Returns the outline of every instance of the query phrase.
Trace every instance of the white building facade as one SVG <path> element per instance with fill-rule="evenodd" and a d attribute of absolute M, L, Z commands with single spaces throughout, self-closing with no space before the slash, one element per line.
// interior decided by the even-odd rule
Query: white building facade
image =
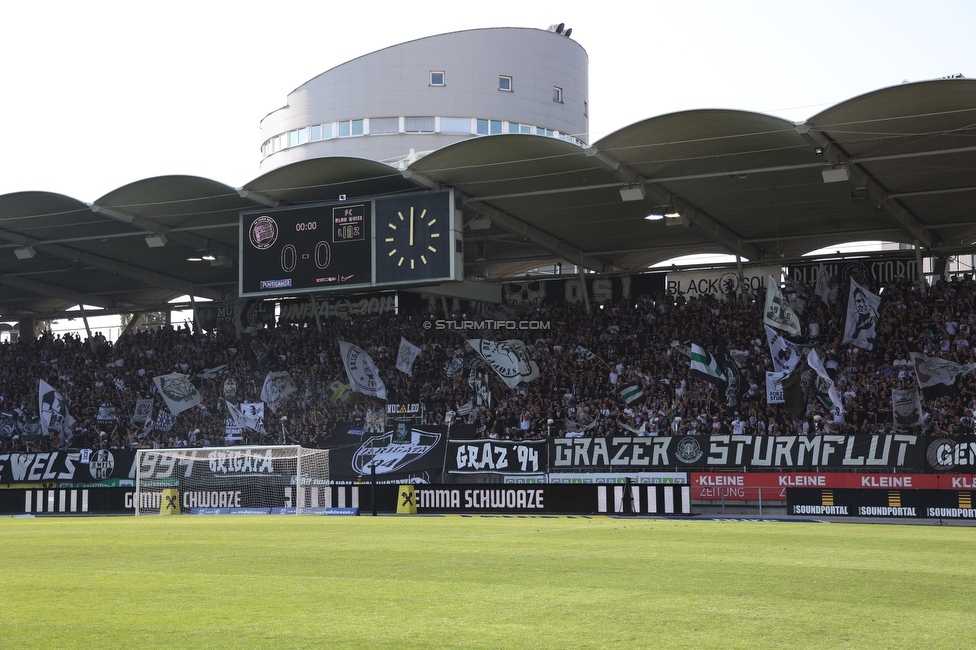
<path fill-rule="evenodd" d="M 588 144 L 588 55 L 578 43 L 554 29 L 488 28 L 437 35 L 389 47 L 346 62 L 311 79 L 288 95 L 287 105 L 270 113 L 261 122 L 262 173 L 306 159 L 337 156 L 367 158 L 403 168 L 423 154 L 466 139 L 487 135 L 517 133 L 561 138 L 582 145 Z"/>

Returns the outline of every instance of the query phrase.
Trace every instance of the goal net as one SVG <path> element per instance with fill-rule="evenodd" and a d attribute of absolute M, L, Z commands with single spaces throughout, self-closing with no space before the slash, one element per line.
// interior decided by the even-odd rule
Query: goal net
<path fill-rule="evenodd" d="M 299 446 L 239 446 L 235 447 L 180 449 L 139 449 L 136 456 L 135 507 L 136 515 L 184 514 L 313 514 L 323 512 L 321 495 L 329 487 L 329 450 L 303 448 Z"/>

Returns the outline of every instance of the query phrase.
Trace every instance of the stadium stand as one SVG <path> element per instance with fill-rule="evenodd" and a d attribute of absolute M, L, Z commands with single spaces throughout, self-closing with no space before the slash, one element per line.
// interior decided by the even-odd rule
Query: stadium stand
<path fill-rule="evenodd" d="M 938 281 L 923 294 L 904 277 L 884 286 L 865 287 L 882 298 L 873 351 L 843 342 L 846 295 L 827 305 L 807 286 L 802 335 L 790 338 L 818 349 L 845 409 L 830 408 L 824 391 L 812 391 L 799 411 L 767 402 L 765 375 L 774 369 L 763 325 L 764 292 L 739 300 L 654 294 L 592 304 L 590 312 L 576 304 L 522 306 L 516 316 L 551 322 L 551 330 L 493 334 L 493 339 L 519 337 L 540 370 L 538 378 L 511 388 L 484 368 L 460 332 L 425 329 L 424 322 L 443 316 L 419 311 L 325 320 L 319 329 L 314 319 L 276 322 L 252 335 L 267 347 L 266 359 L 256 360 L 228 324 L 195 333 L 191 325 L 125 334 L 117 342 L 52 335 L 0 345 L 1 452 L 80 448 L 164 447 L 227 444 L 227 387 L 239 403 L 260 403 L 263 377 L 269 370 L 286 371 L 297 388 L 267 414 L 265 433 L 244 431 L 247 442 L 279 442 L 320 446 L 350 422 L 362 422 L 369 410 L 383 408 L 382 399 L 349 393 L 344 401 L 333 399 L 336 383 L 347 382 L 337 340 L 351 341 L 369 353 L 386 385 L 390 402 L 422 403 L 428 424 L 442 424 L 449 410 L 478 427 L 479 436 L 516 439 L 552 436 L 677 435 L 714 433 L 809 434 L 821 427 L 824 432 L 845 434 L 890 432 L 894 426 L 926 435 L 967 435 L 973 430 L 972 330 L 976 320 L 973 279 L 969 274 Z M 925 391 L 920 423 L 896 425 L 891 392 L 917 387 L 912 351 L 957 363 L 951 382 Z M 692 343 L 737 361 L 745 380 L 735 403 L 730 403 L 718 384 L 700 379 L 677 343 Z M 67 414 L 75 420 L 71 434 L 41 436 L 38 425 L 38 380 L 46 382 L 64 398 Z M 201 404 L 171 417 L 153 379 L 170 373 L 184 373 L 199 391 Z M 401 336 L 423 349 L 410 376 L 394 368 Z M 492 405 L 478 404 L 471 369 L 488 379 Z M 152 417 L 146 422 L 132 421 L 138 399 L 154 398 Z M 638 386 L 639 395 L 621 395 L 628 386 Z M 476 318 L 475 313 L 458 313 L 457 319 Z"/>

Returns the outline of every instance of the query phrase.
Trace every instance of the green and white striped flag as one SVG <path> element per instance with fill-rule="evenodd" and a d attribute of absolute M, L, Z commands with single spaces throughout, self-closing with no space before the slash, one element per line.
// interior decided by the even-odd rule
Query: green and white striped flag
<path fill-rule="evenodd" d="M 620 391 L 621 398 L 628 404 L 630 404 L 640 398 L 643 394 L 642 389 L 636 385 L 631 385 L 624 388 Z"/>
<path fill-rule="evenodd" d="M 690 361 L 691 374 L 707 381 L 723 386 L 727 385 L 728 381 L 725 371 L 718 361 L 708 352 L 703 348 L 695 343 L 691 343 L 691 363 Z"/>

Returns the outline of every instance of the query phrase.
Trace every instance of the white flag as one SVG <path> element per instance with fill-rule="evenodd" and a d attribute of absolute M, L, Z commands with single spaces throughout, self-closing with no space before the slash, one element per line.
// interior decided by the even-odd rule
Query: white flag
<path fill-rule="evenodd" d="M 412 344 L 404 338 L 402 336 L 399 348 L 395 367 L 402 372 L 412 377 L 412 367 L 414 362 L 421 352 L 421 348 Z"/>
<path fill-rule="evenodd" d="M 385 386 L 374 363 L 367 353 L 357 346 L 343 341 L 339 341 L 340 350 L 344 365 L 352 390 L 364 394 L 377 397 L 386 400 L 386 391 Z"/>
<path fill-rule="evenodd" d="M 911 351 L 910 355 L 914 364 L 917 381 L 926 399 L 931 399 L 935 397 L 951 394 L 955 389 L 955 381 L 957 377 L 972 372 L 973 368 L 970 364 L 960 364 L 934 356 L 929 356 L 919 352 Z"/>
<path fill-rule="evenodd" d="M 802 356 L 802 351 L 800 346 L 784 338 L 779 332 L 767 325 L 765 325 L 768 343 L 773 364 L 776 371 L 788 373 L 794 369 Z"/>
<path fill-rule="evenodd" d="M 272 411 L 276 411 L 279 404 L 284 398 L 296 392 L 297 388 L 294 381 L 287 372 L 281 371 L 276 372 L 269 372 L 266 376 L 264 381 L 260 398 Z"/>
<path fill-rule="evenodd" d="M 170 411 L 174 416 L 201 403 L 202 397 L 190 381 L 188 375 L 177 373 L 154 377 L 154 383 Z"/>
<path fill-rule="evenodd" d="M 768 325 L 782 330 L 794 335 L 799 335 L 801 331 L 799 320 L 796 314 L 786 301 L 773 276 L 768 275 L 767 288 L 764 312 L 764 322 Z"/>
<path fill-rule="evenodd" d="M 475 369 L 471 369 L 469 374 L 468 383 L 469 387 L 475 391 L 477 405 L 482 405 L 491 406 L 491 395 L 489 381 L 489 377 L 487 371 L 483 371 Z"/>
<path fill-rule="evenodd" d="M 907 390 L 897 389 L 892 389 L 892 407 L 894 428 L 901 431 L 922 425 L 922 416 L 921 403 L 918 386 Z"/>
<path fill-rule="evenodd" d="M 251 403 L 245 402 L 238 407 L 229 401 L 225 401 L 228 410 L 229 418 L 233 420 L 235 426 L 249 429 L 261 433 L 266 433 L 264 422 L 264 412 L 265 404 L 262 402 Z"/>
<path fill-rule="evenodd" d="M 844 407 L 841 395 L 837 389 L 835 384 L 827 372 L 825 367 L 816 350 L 814 349 L 809 352 L 807 356 L 807 363 L 817 374 L 827 387 L 827 392 L 830 399 L 833 404 L 833 408 L 844 412 Z"/>
<path fill-rule="evenodd" d="M 591 360 L 596 358 L 596 354 L 587 349 L 580 345 L 576 346 L 575 353 L 580 356 L 586 360 Z"/>
<path fill-rule="evenodd" d="M 881 302 L 881 298 L 868 291 L 851 278 L 843 340 L 842 344 L 851 343 L 855 346 L 873 351 L 877 336 L 876 329 L 879 318 L 878 310 Z"/>
<path fill-rule="evenodd" d="M 138 423 L 144 423 L 152 419 L 153 401 L 150 397 L 143 399 L 137 399 L 135 405 L 134 413 L 131 418 L 131 422 Z"/>
<path fill-rule="evenodd" d="M 821 298 L 822 302 L 828 305 L 832 305 L 836 300 L 838 292 L 838 280 L 836 276 L 829 274 L 824 265 L 820 264 L 818 271 L 816 287 L 814 293 Z"/>
<path fill-rule="evenodd" d="M 767 403 L 772 404 L 776 404 L 785 403 L 784 389 L 782 383 L 785 378 L 791 373 L 787 372 L 778 372 L 766 371 L 766 378 Z"/>
<path fill-rule="evenodd" d="M 497 342 L 484 339 L 468 339 L 467 343 L 484 358 L 487 363 L 502 379 L 512 389 L 521 382 L 530 382 L 539 376 L 539 368 L 535 361 L 531 360 L 524 343 L 516 339 Z"/>
<path fill-rule="evenodd" d="M 66 402 L 62 394 L 43 380 L 39 380 L 39 400 L 40 426 L 43 436 L 59 435 L 62 444 L 66 444 L 71 436 L 71 429 L 75 420 L 68 414 Z"/>
<path fill-rule="evenodd" d="M 197 376 L 202 379 L 212 379 L 216 377 L 219 373 L 225 370 L 228 366 L 228 364 L 223 364 L 217 366 L 213 368 L 206 368 L 198 373 L 197 372 Z"/>

